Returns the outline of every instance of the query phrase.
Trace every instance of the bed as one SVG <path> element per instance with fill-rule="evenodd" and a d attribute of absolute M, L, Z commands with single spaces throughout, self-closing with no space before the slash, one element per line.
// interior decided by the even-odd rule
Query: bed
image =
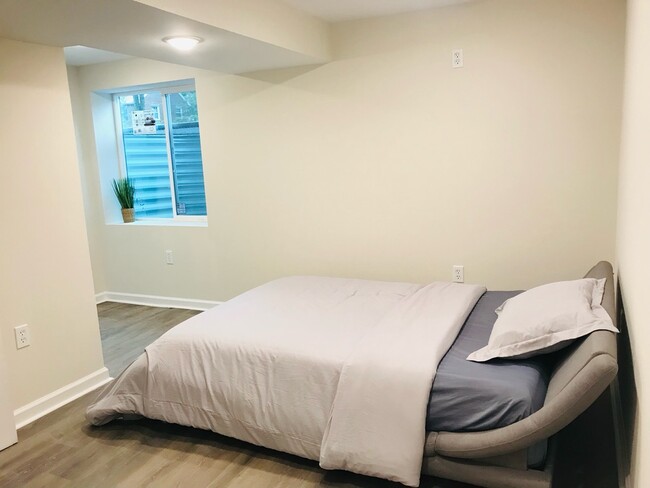
<path fill-rule="evenodd" d="M 586 409 L 604 390 L 617 373 L 615 333 L 598 330 L 561 351 L 540 358 L 484 364 L 470 363 L 463 358 L 475 346 L 485 342 L 494 322 L 494 305 L 517 292 L 488 292 L 481 286 L 438 283 L 423 285 L 309 277 L 294 277 L 273 281 L 182 323 L 155 342 L 88 406 L 87 419 L 98 426 L 117 418 L 147 417 L 213 431 L 273 449 L 317 460 L 324 469 L 343 469 L 418 486 L 421 473 L 496 488 L 539 488 L 551 486 L 554 443 L 548 439 Z M 586 276 L 606 279 L 602 305 L 613 318 L 613 289 L 611 264 L 600 262 Z M 507 402 L 494 401 L 494 395 L 507 398 Z"/>

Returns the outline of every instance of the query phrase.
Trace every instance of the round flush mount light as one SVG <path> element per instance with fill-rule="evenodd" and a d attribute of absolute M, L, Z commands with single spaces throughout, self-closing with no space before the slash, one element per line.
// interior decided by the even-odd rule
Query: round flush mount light
<path fill-rule="evenodd" d="M 200 37 L 186 36 L 171 36 L 161 39 L 166 43 L 179 50 L 187 51 L 192 49 L 198 44 L 204 40 Z"/>

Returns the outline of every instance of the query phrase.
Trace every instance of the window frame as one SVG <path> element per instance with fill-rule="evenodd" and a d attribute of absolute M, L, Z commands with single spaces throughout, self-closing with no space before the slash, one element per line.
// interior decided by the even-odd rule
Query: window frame
<path fill-rule="evenodd" d="M 197 92 L 194 82 L 161 86 L 157 84 L 139 86 L 135 89 L 115 92 L 111 93 L 118 152 L 118 171 L 120 177 L 127 177 L 128 173 L 127 169 L 122 120 L 119 101 L 119 97 L 131 96 L 148 92 L 159 92 L 161 96 L 161 104 L 159 108 L 165 128 L 165 138 L 167 151 L 168 173 L 172 204 L 172 217 L 139 217 L 137 221 L 162 223 L 166 222 L 171 224 L 175 222 L 186 223 L 196 222 L 201 223 L 207 223 L 207 208 L 206 215 L 178 215 L 177 208 L 175 178 L 171 150 L 171 139 L 169 121 L 169 114 L 166 95 L 176 93 L 191 91 Z M 203 170 L 203 155 L 201 161 Z M 201 125 L 199 121 L 199 133 Z"/>

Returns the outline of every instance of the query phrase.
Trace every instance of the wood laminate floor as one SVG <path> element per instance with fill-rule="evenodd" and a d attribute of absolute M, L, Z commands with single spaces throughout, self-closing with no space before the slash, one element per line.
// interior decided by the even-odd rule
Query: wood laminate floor
<path fill-rule="evenodd" d="M 111 376 L 116 377 L 134 360 L 143 352 L 146 347 L 171 328 L 200 312 L 190 310 L 163 308 L 108 302 L 97 305 L 104 360 Z"/>
<path fill-rule="evenodd" d="M 0 452 L 0 488 L 45 488 L 68 487 L 91 488 L 187 487 L 262 488 L 324 487 L 339 488 L 396 488 L 402 485 L 347 473 L 320 470 L 317 463 L 234 440 L 209 432 L 147 420 L 126 422 L 117 421 L 98 428 L 89 426 L 84 418 L 84 410 L 96 394 L 91 393 L 19 430 L 19 443 Z M 192 311 L 106 303 L 98 306 L 105 362 L 112 376 L 119 374 L 150 343 L 170 328 L 197 313 Z M 576 444 L 585 428 L 593 431 L 594 422 L 608 422 L 607 418 L 592 413 L 581 418 L 567 433 L 568 440 L 561 445 L 562 456 L 557 477 L 556 488 L 614 488 L 616 476 L 615 466 L 600 441 L 594 446 Z M 425 488 L 473 488 L 469 485 L 423 477 L 421 486 Z"/>

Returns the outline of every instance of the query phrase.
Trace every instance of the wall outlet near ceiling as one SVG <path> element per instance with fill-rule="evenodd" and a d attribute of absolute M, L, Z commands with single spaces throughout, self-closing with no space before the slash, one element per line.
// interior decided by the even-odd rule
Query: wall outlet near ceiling
<path fill-rule="evenodd" d="M 464 66 L 463 51 L 462 49 L 456 49 L 452 50 L 452 67 L 455 68 L 461 68 Z"/>
<path fill-rule="evenodd" d="M 453 268 L 452 281 L 456 283 L 464 283 L 464 266 L 462 265 L 454 265 Z"/>
<path fill-rule="evenodd" d="M 25 325 L 18 326 L 14 328 L 15 335 L 16 347 L 18 349 L 24 348 L 30 346 L 31 339 L 30 336 L 29 328 L 28 324 L 23 324 Z"/>
<path fill-rule="evenodd" d="M 174 263 L 173 251 L 168 249 L 169 250 L 165 250 L 165 261 L 167 265 L 173 265 Z"/>

